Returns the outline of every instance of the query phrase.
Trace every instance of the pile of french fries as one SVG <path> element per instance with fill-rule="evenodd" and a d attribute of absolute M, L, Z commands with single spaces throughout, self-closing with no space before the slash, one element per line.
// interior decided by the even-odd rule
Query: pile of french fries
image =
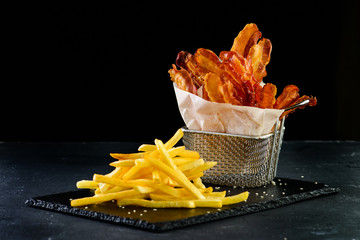
<path fill-rule="evenodd" d="M 155 139 L 155 145 L 145 144 L 141 145 L 138 149 L 139 152 L 127 154 L 115 153 L 109 155 L 118 160 L 109 164 L 116 169 L 106 175 L 96 174 L 93 175 L 93 180 L 82 180 L 77 182 L 77 188 L 81 188 L 94 189 L 94 196 L 71 200 L 71 206 L 75 207 L 101 203 L 109 201 L 116 201 L 118 206 L 134 205 L 143 207 L 156 208 L 190 208 L 203 207 L 220 208 L 224 205 L 228 205 L 238 203 L 247 200 L 249 192 L 245 192 L 235 195 L 226 197 L 226 191 L 214 192 L 212 187 L 207 187 L 202 183 L 201 178 L 206 170 L 216 165 L 216 162 L 205 161 L 200 157 L 198 152 L 186 150 L 184 146 L 174 147 L 183 136 L 183 132 L 180 128 L 171 139 L 164 144 L 161 140 Z"/>

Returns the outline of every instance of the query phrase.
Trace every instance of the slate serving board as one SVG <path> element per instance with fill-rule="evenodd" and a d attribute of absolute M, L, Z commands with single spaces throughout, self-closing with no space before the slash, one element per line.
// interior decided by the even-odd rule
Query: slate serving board
<path fill-rule="evenodd" d="M 215 191 L 227 191 L 227 196 L 234 195 L 246 191 L 250 192 L 247 202 L 225 206 L 220 209 L 210 208 L 182 209 L 155 209 L 132 206 L 118 207 L 115 202 L 111 202 L 83 207 L 79 207 L 75 208 L 70 206 L 70 199 L 92 196 L 94 191 L 85 189 L 74 191 L 37 197 L 26 200 L 25 204 L 29 206 L 85 217 L 117 224 L 126 225 L 152 231 L 159 232 L 206 222 L 252 213 L 274 208 L 317 197 L 339 192 L 340 188 L 331 187 L 325 184 L 321 183 L 281 178 L 275 178 L 273 182 L 265 186 L 254 188 L 231 187 L 208 184 L 205 186 L 212 186 Z"/>

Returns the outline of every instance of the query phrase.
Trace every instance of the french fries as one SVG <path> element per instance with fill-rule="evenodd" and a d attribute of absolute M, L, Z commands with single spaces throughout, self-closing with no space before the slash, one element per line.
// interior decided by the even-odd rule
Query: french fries
<path fill-rule="evenodd" d="M 95 189 L 94 196 L 71 200 L 71 206 L 75 207 L 93 204 L 98 204 L 109 201 L 116 201 L 119 206 L 132 205 L 151 208 L 192 208 L 201 207 L 220 208 L 224 205 L 228 205 L 238 203 L 246 200 L 249 194 L 247 191 L 234 196 L 226 197 L 226 191 L 218 192 L 214 192 L 211 187 L 207 188 L 202 182 L 200 177 L 204 174 L 204 171 L 216 165 L 216 162 L 205 162 L 200 156 L 198 152 L 187 150 L 183 146 L 179 147 L 174 147 L 183 136 L 183 132 L 180 128 L 168 142 L 164 143 L 160 140 L 156 139 L 154 145 L 144 144 L 138 148 L 139 152 L 130 154 L 114 153 L 109 154 L 118 161 L 109 164 L 116 168 L 111 172 L 105 175 L 97 174 L 93 174 L 93 180 L 82 180 L 77 182 L 77 187 L 82 188 Z"/>

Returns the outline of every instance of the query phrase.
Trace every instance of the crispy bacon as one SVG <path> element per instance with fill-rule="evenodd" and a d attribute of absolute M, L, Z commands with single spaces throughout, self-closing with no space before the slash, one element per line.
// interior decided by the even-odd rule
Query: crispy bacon
<path fill-rule="evenodd" d="M 261 87 L 260 84 L 257 84 L 255 88 L 256 92 L 257 107 L 264 108 L 273 108 L 274 105 L 276 100 L 275 95 L 276 97 L 277 90 L 276 86 L 270 83 L 268 83 L 263 87 Z"/>
<path fill-rule="evenodd" d="M 223 84 L 219 76 L 213 73 L 210 72 L 206 74 L 204 81 L 204 89 L 207 93 L 207 95 L 212 102 L 225 103 L 224 96 Z"/>
<path fill-rule="evenodd" d="M 206 74 L 210 72 L 217 74 L 220 78 L 223 84 L 230 82 L 233 86 L 230 87 L 232 92 L 232 96 L 237 98 L 235 102 L 239 103 L 244 106 L 255 106 L 255 93 L 253 87 L 253 82 L 246 79 L 251 79 L 252 73 L 248 73 L 250 65 L 246 67 L 246 59 L 242 57 L 239 58 L 245 62 L 241 63 L 237 57 L 235 52 L 232 54 L 230 53 L 226 55 L 230 57 L 222 61 L 210 50 L 200 48 L 202 49 L 198 49 L 194 56 L 197 64 L 197 68 L 201 74 Z M 243 68 L 244 76 L 243 76 L 237 72 L 241 68 Z M 247 73 L 250 76 L 246 76 Z"/>
<path fill-rule="evenodd" d="M 299 89 L 294 85 L 289 85 L 284 88 L 282 93 L 276 99 L 277 90 L 276 86 L 270 83 L 263 84 L 262 80 L 267 74 L 266 69 L 271 57 L 272 45 L 269 39 L 264 38 L 259 41 L 261 37 L 261 33 L 255 24 L 247 24 L 234 40 L 231 51 L 224 51 L 220 52 L 219 57 L 209 49 L 199 48 L 193 55 L 185 51 L 180 51 L 176 59 L 176 63 L 180 70 L 178 70 L 174 64 L 173 69 L 169 70 L 171 78 L 177 84 L 179 88 L 195 94 L 197 94 L 197 89 L 202 87 L 203 94 L 203 98 L 210 101 L 222 103 L 229 103 L 234 105 L 249 106 L 263 108 L 285 109 L 297 103 L 306 99 L 310 100 L 309 106 L 314 106 L 317 102 L 316 98 L 305 96 L 299 97 Z M 283 113 L 283 118 L 296 109 L 292 109 Z"/>
<path fill-rule="evenodd" d="M 252 75 L 253 70 L 251 64 L 247 61 L 248 60 L 238 53 L 233 51 L 221 51 L 219 57 L 220 55 L 220 59 L 222 59 L 223 63 L 228 63 L 233 70 L 233 74 L 237 76 L 234 78 L 244 80 L 249 80 L 253 82 L 253 73 Z"/>
<path fill-rule="evenodd" d="M 178 88 L 194 94 L 197 94 L 197 88 L 196 88 L 190 75 L 189 72 L 184 69 L 177 70 L 176 66 L 173 63 L 173 69 L 171 69 L 168 71 L 170 75 L 172 81 L 176 83 Z"/>
<path fill-rule="evenodd" d="M 246 59 L 236 52 L 232 51 L 225 52 L 224 51 L 220 53 L 220 57 L 223 61 L 223 68 L 235 79 L 236 83 L 234 83 L 240 90 L 239 94 L 240 94 L 242 101 L 242 105 L 249 106 L 255 106 L 255 93 L 253 85 L 254 85 L 255 81 L 253 81 L 252 69 L 250 64 L 248 63 Z"/>
<path fill-rule="evenodd" d="M 210 72 L 215 74 L 219 76 L 222 83 L 223 84 L 230 82 L 232 83 L 231 92 L 232 96 L 237 98 L 235 102 L 240 102 L 240 105 L 246 105 L 246 97 L 245 92 L 229 72 L 227 72 L 223 65 L 223 64 L 216 54 L 210 50 L 201 48 L 196 51 L 194 56 L 199 74 L 205 77 L 206 74 Z"/>
<path fill-rule="evenodd" d="M 283 90 L 283 91 L 278 98 L 277 98 L 275 103 L 274 106 L 275 109 L 284 109 L 292 105 L 299 97 L 299 90 L 297 86 L 293 85 L 287 85 Z"/>
<path fill-rule="evenodd" d="M 251 24 L 247 24 L 242 31 L 240 31 L 238 35 L 234 40 L 231 50 L 237 52 L 245 58 L 246 58 L 248 54 L 251 47 L 257 43 L 257 42 L 261 37 L 261 33 L 257 27 L 256 24 L 252 23 Z"/>
<path fill-rule="evenodd" d="M 233 105 L 242 105 L 242 103 L 238 100 L 240 99 L 238 96 L 238 92 L 235 88 L 233 84 L 229 81 L 223 85 L 224 97 L 224 101 Z"/>
<path fill-rule="evenodd" d="M 253 69 L 253 73 L 256 80 L 259 84 L 262 80 L 267 74 L 266 69 L 266 65 L 269 63 L 270 59 L 270 55 L 272 50 L 272 46 L 270 40 L 265 38 L 264 38 L 260 40 L 258 44 L 252 46 L 250 50 L 249 54 L 247 57 L 247 59 L 250 63 Z"/>
<path fill-rule="evenodd" d="M 286 117 L 291 113 L 295 112 L 296 109 L 302 109 L 306 107 L 307 106 L 315 106 L 317 104 L 317 100 L 316 97 L 311 96 L 311 97 L 304 95 L 302 96 L 292 104 L 288 107 L 294 106 L 293 105 L 297 104 L 306 100 L 310 100 L 308 105 L 297 107 L 290 110 L 286 111 L 280 116 L 280 120 L 285 117 Z"/>
<path fill-rule="evenodd" d="M 186 51 L 180 51 L 176 59 L 176 65 L 188 71 L 193 80 L 193 81 L 197 88 L 198 88 L 204 84 L 204 81 L 202 77 L 200 76 L 199 75 L 197 70 L 196 67 L 195 59 L 194 59 L 193 55 Z"/>
<path fill-rule="evenodd" d="M 210 50 L 202 48 L 199 48 L 194 55 L 194 59 L 196 63 L 196 67 L 198 71 L 199 75 L 205 78 L 205 75 L 210 72 L 216 73 L 218 76 L 222 77 L 221 61 L 215 53 Z"/>

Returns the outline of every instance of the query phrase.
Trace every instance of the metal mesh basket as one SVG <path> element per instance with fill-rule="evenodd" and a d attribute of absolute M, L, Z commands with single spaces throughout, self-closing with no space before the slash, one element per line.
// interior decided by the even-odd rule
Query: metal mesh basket
<path fill-rule="evenodd" d="M 190 130 L 184 127 L 182 129 L 184 133 L 183 142 L 186 148 L 191 150 L 198 151 L 201 157 L 206 161 L 216 161 L 217 165 L 206 171 L 201 179 L 205 182 L 230 186 L 253 187 L 261 186 L 266 184 L 273 180 L 276 174 L 278 159 L 281 147 L 284 130 L 284 119 L 280 122 L 278 121 L 275 125 L 273 133 L 257 137 L 200 131 Z"/>

